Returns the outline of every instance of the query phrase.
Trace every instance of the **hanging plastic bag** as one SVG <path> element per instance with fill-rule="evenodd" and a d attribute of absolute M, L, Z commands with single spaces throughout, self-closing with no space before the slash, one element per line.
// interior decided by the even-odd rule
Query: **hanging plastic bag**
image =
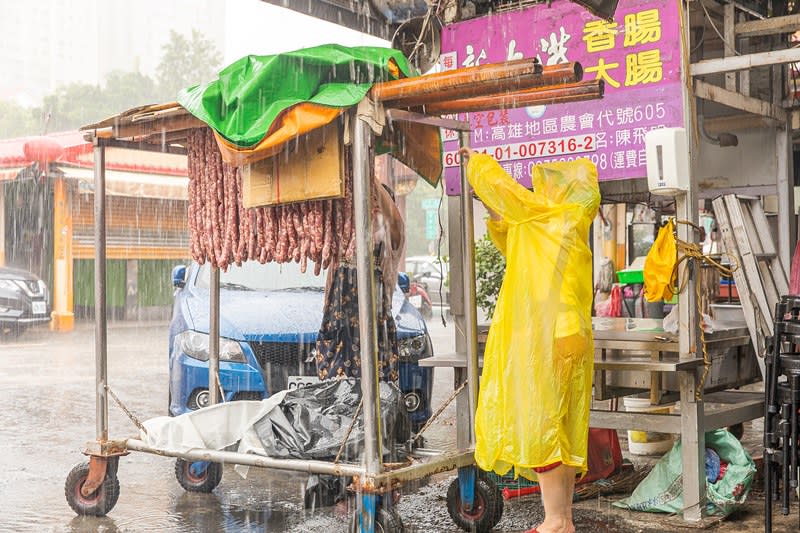
<path fill-rule="evenodd" d="M 600 200 L 596 167 L 587 159 L 535 166 L 532 174 L 533 192 L 520 185 L 489 156 L 477 154 L 470 157 L 467 172 L 469 180 L 479 198 L 503 220 L 488 225 L 492 239 L 506 257 L 506 269 L 486 345 L 475 426 L 476 436 L 475 459 L 482 469 L 504 475 L 513 467 L 515 474 L 536 480 L 535 469 L 561 462 L 585 473 L 587 466 L 588 409 L 591 398 L 593 355 L 591 312 L 593 295 L 591 251 L 588 246 L 590 226 L 597 212 Z M 535 398 L 535 401 L 519 401 L 523 398 Z"/>
<path fill-rule="evenodd" d="M 677 334 L 679 330 L 679 309 L 677 305 L 674 305 L 666 317 L 662 320 L 662 328 L 666 333 Z M 707 314 L 703 313 L 701 325 L 705 333 L 709 334 L 714 332 L 715 321 Z"/>
<path fill-rule="evenodd" d="M 614 317 L 622 317 L 622 304 L 623 306 L 622 290 L 619 285 L 614 285 L 611 292 L 611 308 L 609 316 Z"/>
<path fill-rule="evenodd" d="M 727 516 L 745 502 L 757 470 L 752 459 L 736 438 L 726 430 L 720 429 L 705 434 L 706 446 L 718 454 L 720 462 L 728 463 L 723 475 L 711 483 L 706 477 L 707 513 L 711 515 L 717 514 Z M 615 506 L 637 511 L 673 513 L 681 513 L 684 509 L 682 483 L 682 453 L 679 441 L 656 465 L 647 477 L 639 484 L 630 497 L 614 503 Z"/>
<path fill-rule="evenodd" d="M 600 317 L 612 317 L 612 299 L 610 293 L 606 299 L 598 300 L 596 295 L 595 306 L 594 305 L 595 312 L 595 316 Z"/>
<path fill-rule="evenodd" d="M 644 271 L 645 298 L 650 302 L 669 300 L 673 297 L 677 274 L 675 267 L 677 260 L 677 248 L 674 233 L 674 222 L 670 220 L 660 229 L 656 239 L 646 257 Z"/>
<path fill-rule="evenodd" d="M 597 289 L 602 292 L 609 293 L 614 285 L 614 279 L 615 273 L 613 263 L 607 256 L 600 259 L 600 265 L 598 269 L 598 276 Z"/>

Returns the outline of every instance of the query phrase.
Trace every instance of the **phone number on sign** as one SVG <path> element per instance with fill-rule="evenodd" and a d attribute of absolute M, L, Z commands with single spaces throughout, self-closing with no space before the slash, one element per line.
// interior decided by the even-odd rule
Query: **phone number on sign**
<path fill-rule="evenodd" d="M 476 152 L 490 155 L 500 162 L 534 158 L 592 152 L 596 150 L 596 136 L 592 134 L 583 135 L 495 146 L 475 148 Z M 456 150 L 444 153 L 444 167 L 455 167 L 460 165 L 460 156 Z"/>

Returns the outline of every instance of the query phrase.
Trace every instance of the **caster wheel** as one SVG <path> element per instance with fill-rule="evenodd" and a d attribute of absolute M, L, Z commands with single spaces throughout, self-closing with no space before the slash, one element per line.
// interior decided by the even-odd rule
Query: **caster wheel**
<path fill-rule="evenodd" d="M 739 423 L 734 425 L 727 428 L 730 433 L 736 438 L 741 441 L 744 434 L 744 427 L 743 423 Z"/>
<path fill-rule="evenodd" d="M 401 518 L 395 509 L 388 509 L 380 505 L 376 510 L 375 529 L 375 533 L 404 533 L 404 528 Z M 360 516 L 360 511 L 355 511 L 351 517 L 349 529 L 349 533 L 361 533 L 359 520 Z"/>
<path fill-rule="evenodd" d="M 113 509 L 119 497 L 120 491 L 119 481 L 115 474 L 110 474 L 108 470 L 104 481 L 94 493 L 88 496 L 82 495 L 81 490 L 89 474 L 89 462 L 82 462 L 73 467 L 67 477 L 65 484 L 65 496 L 68 504 L 77 515 L 104 516 Z"/>
<path fill-rule="evenodd" d="M 447 490 L 447 506 L 449 514 L 456 525 L 466 531 L 481 533 L 489 532 L 500 520 L 503 514 L 504 506 L 502 495 L 495 483 L 483 474 L 479 474 L 476 478 L 474 501 L 471 509 L 465 509 L 461 501 L 459 483 L 458 478 L 454 479 Z"/>
<path fill-rule="evenodd" d="M 187 491 L 192 492 L 209 493 L 213 491 L 221 481 L 222 475 L 222 464 L 211 462 L 193 462 L 177 459 L 175 467 L 175 471 L 176 477 L 180 485 Z"/>

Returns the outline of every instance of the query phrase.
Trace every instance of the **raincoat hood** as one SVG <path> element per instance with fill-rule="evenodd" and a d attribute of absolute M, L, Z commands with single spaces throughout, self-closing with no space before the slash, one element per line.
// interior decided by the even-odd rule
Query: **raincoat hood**
<path fill-rule="evenodd" d="M 582 208 L 584 216 L 593 219 L 600 205 L 600 197 L 597 184 L 597 174 L 595 166 L 587 159 L 582 158 L 568 164 L 569 166 L 559 164 L 541 165 L 535 166 L 532 175 L 532 183 L 534 191 L 544 196 L 552 205 L 565 204 L 576 204 Z"/>

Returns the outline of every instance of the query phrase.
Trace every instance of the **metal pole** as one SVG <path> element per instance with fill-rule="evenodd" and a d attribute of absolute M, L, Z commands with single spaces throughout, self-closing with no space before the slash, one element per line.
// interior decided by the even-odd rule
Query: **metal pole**
<path fill-rule="evenodd" d="M 681 431 L 684 504 L 683 518 L 687 521 L 698 521 L 702 519 L 706 499 L 704 459 L 705 446 L 704 411 L 703 390 L 699 391 L 701 398 L 697 398 L 699 378 L 697 371 L 679 373 L 681 412 Z M 699 262 L 690 260 L 687 271 L 688 279 L 683 278 L 684 274 L 680 274 L 679 284 L 685 287 L 679 295 L 678 307 L 680 324 L 686 324 L 679 330 L 679 359 L 703 358 L 699 335 L 696 294 L 696 286 L 699 282 Z M 686 194 L 676 196 L 676 217 L 696 224 L 698 220 L 697 197 L 693 182 Z M 684 224 L 679 224 L 677 230 L 678 238 L 693 244 L 696 240 L 693 228 Z"/>
<path fill-rule="evenodd" d="M 794 171 L 793 167 L 792 136 L 791 128 L 788 124 L 782 129 L 777 127 L 776 134 L 777 191 L 778 205 L 778 251 L 779 257 L 785 271 L 789 272 L 796 239 L 796 223 L 794 197 Z"/>
<path fill-rule="evenodd" d="M 253 454 L 200 448 L 192 448 L 182 452 L 155 447 L 137 439 L 127 439 L 126 444 L 127 450 L 139 451 L 169 457 L 177 457 L 193 462 L 208 461 L 289 471 L 321 474 L 337 476 L 363 476 L 364 471 L 362 467 L 350 464 L 337 464 L 326 461 L 291 459 L 280 459 Z"/>
<path fill-rule="evenodd" d="M 208 380 L 209 388 L 209 405 L 214 405 L 220 402 L 219 387 L 219 349 L 220 327 L 220 272 L 218 267 L 211 266 L 210 277 L 210 313 L 209 318 L 210 322 L 209 331 L 209 376 Z"/>
<path fill-rule="evenodd" d="M 96 427 L 97 441 L 108 441 L 108 399 L 106 387 L 107 383 L 107 328 L 106 305 L 106 249 L 105 196 L 105 148 L 96 138 L 94 148 L 94 219 L 95 241 L 95 348 L 96 380 Z"/>
<path fill-rule="evenodd" d="M 378 474 L 382 471 L 382 458 L 380 436 L 379 399 L 378 382 L 375 286 L 373 261 L 372 224 L 370 201 L 371 159 L 370 147 L 372 142 L 372 132 L 368 125 L 353 114 L 351 122 L 353 130 L 352 140 L 353 190 L 354 220 L 355 228 L 360 350 L 361 362 L 361 381 L 364 417 L 365 451 L 365 464 L 367 476 Z"/>
<path fill-rule="evenodd" d="M 465 328 L 467 363 L 468 396 L 470 419 L 470 444 L 475 445 L 474 419 L 477 406 L 478 388 L 478 355 L 476 293 L 475 277 L 473 203 L 471 189 L 467 179 L 466 170 L 466 165 L 461 164 L 461 193 L 460 197 L 462 214 L 461 221 L 461 229 L 463 241 L 462 267 L 464 294 Z M 469 147 L 470 139 L 468 131 L 462 131 L 459 135 L 461 147 Z"/>
<path fill-rule="evenodd" d="M 696 399 L 696 387 L 700 377 L 696 372 L 682 372 L 678 375 L 681 402 L 682 482 L 684 493 L 684 505 L 683 518 L 687 521 L 698 521 L 702 519 L 706 500 L 706 479 L 704 465 L 705 441 L 703 391 L 699 391 L 701 400 Z M 688 280 L 678 299 L 679 322 L 682 326 L 679 333 L 679 359 L 693 359 L 702 356 L 700 342 L 695 298 L 696 294 L 696 283 L 699 283 L 700 262 L 690 262 L 689 280 L 679 279 L 679 285 Z M 691 101 L 692 96 L 688 89 L 692 82 L 687 59 L 681 73 L 684 118 L 690 161 L 697 161 L 700 155 L 699 148 L 693 133 L 696 119 Z M 689 189 L 686 195 L 676 195 L 676 215 L 682 219 L 698 223 L 697 178 L 693 175 L 690 164 Z M 680 8 L 683 19 L 681 26 L 681 47 L 688 59 L 690 47 L 690 14 L 688 9 Z M 694 230 L 684 224 L 679 224 L 677 230 L 678 238 L 691 243 L 697 242 Z"/>

